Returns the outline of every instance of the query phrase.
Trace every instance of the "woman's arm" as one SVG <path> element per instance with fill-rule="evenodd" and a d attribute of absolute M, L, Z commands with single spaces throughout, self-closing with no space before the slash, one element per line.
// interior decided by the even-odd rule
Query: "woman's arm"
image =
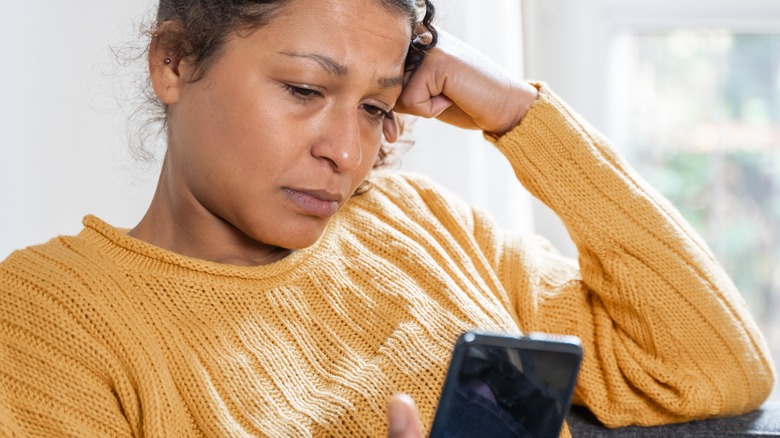
<path fill-rule="evenodd" d="M 504 284 L 511 285 L 522 277 L 527 288 L 518 292 L 517 309 L 525 329 L 576 334 L 582 338 L 586 352 L 576 397 L 592 409 L 607 426 L 633 424 L 650 425 L 715 415 L 736 414 L 754 409 L 768 396 L 774 381 L 773 367 L 764 340 L 737 290 L 707 248 L 676 210 L 637 176 L 594 129 L 582 121 L 548 90 L 542 87 L 538 101 L 518 127 L 496 141 L 498 148 L 507 156 L 525 187 L 560 215 L 579 250 L 579 271 L 550 250 L 538 246 L 532 263 L 524 267 L 506 265 Z"/>
<path fill-rule="evenodd" d="M 608 425 L 651 424 L 742 412 L 753 409 L 767 397 L 775 378 L 765 343 L 736 289 L 706 247 L 670 204 L 643 183 L 595 130 L 581 120 L 544 87 L 537 98 L 537 90 L 527 83 L 514 81 L 470 49 L 444 35 L 439 47 L 435 48 L 404 89 L 397 111 L 429 117 L 435 116 L 454 125 L 484 129 L 510 161 L 523 185 L 560 215 L 579 249 L 579 268 L 541 247 L 522 258 L 508 250 L 500 270 L 506 286 L 514 291 L 523 329 L 576 334 L 583 339 L 586 354 L 576 396 Z"/>

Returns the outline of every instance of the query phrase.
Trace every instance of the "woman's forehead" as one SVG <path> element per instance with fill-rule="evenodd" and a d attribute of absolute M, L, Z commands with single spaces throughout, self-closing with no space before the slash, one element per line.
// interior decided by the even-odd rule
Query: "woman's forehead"
<path fill-rule="evenodd" d="M 295 0 L 288 9 L 271 23 L 257 30 L 266 40 L 272 40 L 275 51 L 282 52 L 322 55 L 339 63 L 349 62 L 353 55 L 382 54 L 384 58 L 399 58 L 393 61 L 403 62 L 412 34 L 408 18 L 383 6 L 376 0 Z"/>
<path fill-rule="evenodd" d="M 318 22 L 322 24 L 334 26 L 338 23 L 350 26 L 359 26 L 363 24 L 370 24 L 382 28 L 386 25 L 394 28 L 393 23 L 404 23 L 402 27 L 412 30 L 412 22 L 416 22 L 415 11 L 406 11 L 399 7 L 388 7 L 405 3 L 403 0 L 293 0 L 288 5 L 281 16 L 296 16 L 300 18 L 307 18 L 311 22 Z"/>

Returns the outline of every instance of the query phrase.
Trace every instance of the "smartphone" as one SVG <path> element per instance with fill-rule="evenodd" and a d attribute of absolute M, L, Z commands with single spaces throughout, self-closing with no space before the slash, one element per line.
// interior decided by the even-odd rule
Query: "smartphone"
<path fill-rule="evenodd" d="M 430 438 L 453 437 L 558 437 L 569 409 L 582 357 L 581 341 L 575 336 L 533 333 L 522 337 L 472 332 L 466 332 L 459 337 L 455 345 L 430 434 Z"/>

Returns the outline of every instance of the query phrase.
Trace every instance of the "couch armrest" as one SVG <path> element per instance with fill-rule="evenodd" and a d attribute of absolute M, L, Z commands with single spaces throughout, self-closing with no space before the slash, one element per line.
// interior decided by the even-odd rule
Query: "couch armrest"
<path fill-rule="evenodd" d="M 757 410 L 747 414 L 733 417 L 713 419 L 653 427 L 637 427 L 633 426 L 615 429 L 608 429 L 601 425 L 595 417 L 586 408 L 573 406 L 567 418 L 568 424 L 574 438 L 601 437 L 661 437 L 665 438 L 674 437 L 716 437 L 720 436 L 737 437 L 776 436 L 780 437 L 780 402 L 767 402 Z"/>

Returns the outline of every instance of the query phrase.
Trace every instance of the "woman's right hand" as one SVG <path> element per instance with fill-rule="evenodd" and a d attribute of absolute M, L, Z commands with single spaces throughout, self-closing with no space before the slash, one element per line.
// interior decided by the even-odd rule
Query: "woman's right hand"
<path fill-rule="evenodd" d="M 388 404 L 388 416 L 389 428 L 388 437 L 393 438 L 423 438 L 422 429 L 420 425 L 418 413 L 413 401 L 407 394 L 397 394 L 390 397 Z"/>

